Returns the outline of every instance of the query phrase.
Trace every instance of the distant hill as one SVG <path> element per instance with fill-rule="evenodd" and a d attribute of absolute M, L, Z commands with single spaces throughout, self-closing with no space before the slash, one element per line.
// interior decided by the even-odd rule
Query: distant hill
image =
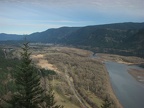
<path fill-rule="evenodd" d="M 10 34 L 0 33 L 0 41 L 4 41 L 13 40 L 22 40 L 23 39 L 23 35 Z"/>
<path fill-rule="evenodd" d="M 89 46 L 87 45 L 94 47 L 117 47 L 123 43 L 129 36 L 129 38 L 134 35 L 137 34 L 138 30 L 144 27 L 144 23 L 119 23 L 115 24 L 111 24 L 96 26 L 90 26 L 84 27 L 71 34 L 64 39 L 64 41 L 62 39 L 62 43 L 65 42 L 65 43 L 69 44 L 82 45 Z"/>
<path fill-rule="evenodd" d="M 118 23 L 114 24 L 109 24 L 92 26 L 80 27 L 64 27 L 56 29 L 49 29 L 43 32 L 34 33 L 28 36 L 28 39 L 32 41 L 39 42 L 43 42 L 48 43 L 46 42 L 55 43 L 67 44 L 78 45 L 82 45 L 99 46 L 103 46 L 108 45 L 110 48 L 113 44 L 118 43 L 120 43 L 124 39 L 134 34 L 140 29 L 144 27 L 144 23 Z"/>
<path fill-rule="evenodd" d="M 133 54 L 132 52 L 144 53 L 144 23 L 133 23 L 130 22 L 126 23 L 120 23 L 108 24 L 91 26 L 81 27 L 63 27 L 55 29 L 51 29 L 45 30 L 47 31 L 33 33 L 27 36 L 28 40 L 29 40 L 32 42 L 52 43 L 59 44 L 67 45 L 71 45 L 83 48 L 87 48 L 87 49 L 96 51 L 101 52 L 117 53 L 124 54 L 123 52 L 134 55 Z M 12 35 L 0 34 L 0 40 L 14 39 L 15 40 L 20 39 L 21 36 L 16 35 Z"/>
<path fill-rule="evenodd" d="M 31 34 L 28 36 L 28 40 L 30 40 L 34 42 L 38 42 L 51 43 L 60 43 L 58 42 L 64 39 L 64 38 L 68 36 L 74 32 L 75 32 L 80 28 L 78 27 L 60 27 L 62 28 L 54 29 L 49 29 L 43 32 L 39 32 Z"/>
<path fill-rule="evenodd" d="M 138 31 L 138 32 L 128 37 L 124 40 L 123 44 L 121 44 L 121 48 L 125 48 L 131 50 L 131 54 L 134 55 L 139 56 L 144 58 L 144 28 L 143 28 L 139 30 Z"/>
<path fill-rule="evenodd" d="M 125 39 L 123 47 L 125 46 L 125 47 L 129 48 L 130 46 L 130 48 L 139 50 L 144 49 L 144 28 L 140 29 L 136 32 L 138 33 L 134 33 L 136 34 L 130 36 Z"/>

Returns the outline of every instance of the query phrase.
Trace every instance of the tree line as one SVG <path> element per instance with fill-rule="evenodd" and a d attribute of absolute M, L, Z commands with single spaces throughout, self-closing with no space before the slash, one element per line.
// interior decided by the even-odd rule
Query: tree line
<path fill-rule="evenodd" d="M 63 106 L 61 105 L 56 105 L 56 102 L 54 97 L 54 93 L 50 85 L 49 84 L 49 89 L 48 91 L 43 89 L 41 86 L 40 78 L 41 78 L 38 71 L 34 65 L 33 66 L 32 61 L 30 58 L 31 53 L 29 52 L 29 48 L 28 43 L 24 43 L 22 48 L 21 57 L 21 62 L 17 68 L 14 73 L 14 77 L 15 81 L 14 81 L 16 86 L 16 90 L 12 95 L 11 93 L 10 99 L 2 98 L 1 100 L 3 104 L 0 107 L 3 108 L 63 108 Z"/>

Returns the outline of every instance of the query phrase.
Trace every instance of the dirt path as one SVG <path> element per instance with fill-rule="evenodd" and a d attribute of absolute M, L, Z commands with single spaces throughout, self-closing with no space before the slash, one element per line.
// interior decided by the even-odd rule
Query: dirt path
<path fill-rule="evenodd" d="M 49 63 L 48 62 L 44 56 L 45 55 L 39 54 L 37 55 L 31 55 L 31 57 L 32 59 L 37 61 L 37 64 L 36 65 L 41 67 L 42 68 L 53 70 L 57 72 L 57 73 L 61 73 L 62 75 L 62 72 L 58 71 L 58 69 L 53 65 Z M 83 107 L 84 108 L 88 108 L 81 98 L 81 97 L 76 90 L 72 81 L 71 81 L 69 76 L 68 73 L 67 67 L 65 67 L 65 71 L 64 76 L 66 77 L 66 81 L 67 81 L 70 87 L 73 92 L 73 93 L 78 100 L 81 104 Z M 44 84 L 46 84 L 46 81 L 44 81 Z"/>
<path fill-rule="evenodd" d="M 7 56 L 6 49 L 3 49 L 3 54 L 4 52 L 5 59 L 7 59 Z"/>
<path fill-rule="evenodd" d="M 65 76 L 68 83 L 70 87 L 73 92 L 73 93 L 77 99 L 81 104 L 83 107 L 84 108 L 88 108 L 81 98 L 81 97 L 77 91 L 76 90 L 74 86 L 74 85 L 70 79 L 70 76 L 69 78 L 67 67 L 65 67 Z"/>

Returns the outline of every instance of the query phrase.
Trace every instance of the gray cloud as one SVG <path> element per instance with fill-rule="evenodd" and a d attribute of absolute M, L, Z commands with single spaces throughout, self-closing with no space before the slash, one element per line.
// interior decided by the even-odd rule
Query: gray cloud
<path fill-rule="evenodd" d="M 25 28 L 25 32 L 27 31 L 31 32 L 32 31 L 40 31 L 46 29 L 50 27 L 71 26 L 77 26 L 103 23 L 131 21 L 144 21 L 144 16 L 143 12 L 144 8 L 144 0 L 0 0 L 0 26 L 1 24 L 0 32 L 6 31 L 10 30 L 10 32 L 23 32 L 23 27 Z"/>
<path fill-rule="evenodd" d="M 102 12 L 111 12 L 109 11 L 113 12 L 117 11 L 126 13 L 131 14 L 142 14 L 144 9 L 144 0 L 0 0 L 0 6 L 4 5 L 3 4 L 3 3 L 13 5 L 13 4 L 17 4 L 17 5 L 21 6 L 21 4 L 25 4 L 27 6 L 31 7 L 31 5 L 33 6 L 37 6 L 39 8 L 51 8 L 55 9 L 59 8 L 64 7 L 64 9 L 75 9 L 75 6 L 78 9 L 84 10 L 87 9 L 91 9 L 93 11 L 98 11 L 98 10 Z M 0 8 L 1 9 L 0 12 L 2 11 L 2 8 Z"/>
<path fill-rule="evenodd" d="M 66 5 L 70 4 L 68 5 L 75 5 L 73 4 L 78 5 L 101 5 L 99 6 L 103 5 L 107 6 L 110 5 L 121 6 L 121 5 L 125 6 L 129 5 L 133 5 L 142 7 L 144 4 L 144 0 L 0 0 L 0 2 L 11 3 L 27 3 L 40 4 L 44 4 L 42 5 L 47 4 L 51 4 L 55 5 L 56 4 L 63 5 L 68 4 Z"/>

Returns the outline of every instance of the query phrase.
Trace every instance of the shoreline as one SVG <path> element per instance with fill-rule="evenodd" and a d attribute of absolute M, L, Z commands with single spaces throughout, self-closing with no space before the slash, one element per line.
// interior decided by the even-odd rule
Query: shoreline
<path fill-rule="evenodd" d="M 89 58 L 93 58 L 99 60 L 103 66 L 103 68 L 106 74 L 107 82 L 106 81 L 107 85 L 106 83 L 108 89 L 107 90 L 107 94 L 109 94 L 111 98 L 114 102 L 117 107 L 118 108 L 123 108 L 123 107 L 116 95 L 112 86 L 110 78 L 109 73 L 107 69 L 105 63 L 107 61 L 99 56 L 95 56 L 94 54 L 89 56 L 91 57 Z"/>
<path fill-rule="evenodd" d="M 119 63 L 130 65 L 139 65 L 144 64 L 144 59 L 139 57 L 131 56 L 123 56 L 119 55 L 109 54 L 97 53 L 98 57 L 100 57 L 102 60 L 107 61 L 113 61 Z"/>
<path fill-rule="evenodd" d="M 144 84 L 144 69 L 140 70 L 141 69 L 132 69 L 132 68 L 128 70 L 128 73 L 139 82 L 143 84 Z"/>
<path fill-rule="evenodd" d="M 112 100 L 113 98 L 116 103 L 118 107 L 119 108 L 123 108 L 123 107 L 116 95 L 112 86 L 110 79 L 109 73 L 107 69 L 105 64 L 103 64 L 104 68 L 105 71 L 107 75 L 108 81 L 107 86 L 108 84 L 108 89 L 109 93 L 112 93 L 110 95 L 112 96 Z"/>
<path fill-rule="evenodd" d="M 129 57 L 117 55 L 107 54 L 97 54 L 98 58 L 96 59 L 99 59 L 104 66 L 105 72 L 106 70 L 108 80 L 108 84 L 106 84 L 110 87 L 108 88 L 110 93 L 112 94 L 110 95 L 114 97 L 113 98 L 117 104 L 118 106 L 118 108 L 123 108 L 123 106 L 120 101 L 116 95 L 111 83 L 111 82 L 108 70 L 107 70 L 105 62 L 108 61 L 112 61 L 117 63 L 124 64 L 130 66 L 136 65 L 136 66 L 140 65 L 139 66 L 144 64 L 144 59 L 136 57 Z M 139 82 L 143 84 L 144 84 L 144 68 L 143 70 L 143 74 L 142 71 L 137 69 L 138 70 L 130 69 L 132 70 L 128 70 L 129 74 L 133 77 Z"/>

